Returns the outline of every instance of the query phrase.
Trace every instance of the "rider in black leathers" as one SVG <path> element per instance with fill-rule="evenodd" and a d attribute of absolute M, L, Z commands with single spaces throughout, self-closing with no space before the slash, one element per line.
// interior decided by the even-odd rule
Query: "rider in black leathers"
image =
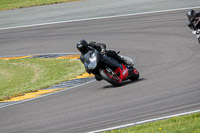
<path fill-rule="evenodd" d="M 200 16 L 200 12 L 196 12 L 192 9 L 193 10 L 189 10 L 187 13 L 188 21 L 187 20 L 188 26 L 192 31 L 193 34 L 199 34 L 199 31 L 198 31 L 200 28 L 200 19 L 199 21 Z"/>
<path fill-rule="evenodd" d="M 83 39 L 79 41 L 76 45 L 77 49 L 81 52 L 81 54 L 80 58 L 83 63 L 84 63 L 83 55 L 87 53 L 89 49 L 89 46 L 94 48 L 104 55 L 102 60 L 106 62 L 106 63 L 112 65 L 110 66 L 119 67 L 118 65 L 119 64 L 115 62 L 117 61 L 114 61 L 116 60 L 120 63 L 124 63 L 122 64 L 129 66 L 127 67 L 131 67 L 133 66 L 133 62 L 125 59 L 121 56 L 119 56 L 117 52 L 112 50 L 106 50 L 106 44 L 102 43 L 93 42 L 87 43 L 87 41 Z M 96 76 L 95 74 L 96 81 L 97 80 L 101 80 L 101 78 Z M 113 60 L 112 58 L 116 59 L 115 60 Z M 86 71 L 88 72 L 87 69 Z"/>

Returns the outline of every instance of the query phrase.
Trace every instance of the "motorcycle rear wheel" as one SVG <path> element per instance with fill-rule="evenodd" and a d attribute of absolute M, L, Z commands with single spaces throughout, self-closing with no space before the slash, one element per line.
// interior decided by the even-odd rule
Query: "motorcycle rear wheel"
<path fill-rule="evenodd" d="M 138 70 L 135 68 L 133 68 L 132 73 L 132 77 L 131 75 L 130 80 L 134 81 L 138 80 L 140 75 L 139 74 Z"/>

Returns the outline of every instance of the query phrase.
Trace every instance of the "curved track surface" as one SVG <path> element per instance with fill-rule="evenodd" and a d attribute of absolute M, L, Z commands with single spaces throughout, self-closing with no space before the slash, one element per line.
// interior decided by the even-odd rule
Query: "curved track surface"
<path fill-rule="evenodd" d="M 75 44 L 80 38 L 84 38 L 88 40 L 107 43 L 108 49 L 120 50 L 122 55 L 130 56 L 136 60 L 136 66 L 141 74 L 140 80 L 136 82 L 129 82 L 125 85 L 120 87 L 114 87 L 104 81 L 91 83 L 86 85 L 68 90 L 38 99 L 0 109 L 0 131 L 6 133 L 74 133 L 91 131 L 120 125 L 172 114 L 195 110 L 200 108 L 200 46 L 186 25 L 185 10 L 152 14 L 131 16 L 115 18 L 68 23 L 27 28 L 13 29 L 0 31 L 0 42 L 1 46 L 0 53 L 2 55 L 28 54 L 43 53 L 47 52 L 51 53 L 60 52 L 76 52 Z"/>
<path fill-rule="evenodd" d="M 4 11 L 0 13 L 0 29 L 3 28 L 8 27 L 28 25 L 55 22 L 61 21 L 65 21 L 81 19 L 99 17 L 101 17 L 119 15 L 134 13 L 139 13 L 144 12 L 164 10 L 181 8 L 198 6 L 200 5 L 200 1 L 198 0 L 142 0 L 107 0 L 80 0 L 82 1 L 59 4 L 44 6 L 35 7 L 19 9 L 16 10 Z"/>

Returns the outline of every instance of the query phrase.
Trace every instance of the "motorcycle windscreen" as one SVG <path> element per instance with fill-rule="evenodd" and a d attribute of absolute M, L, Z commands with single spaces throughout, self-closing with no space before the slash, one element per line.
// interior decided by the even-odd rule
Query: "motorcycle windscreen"
<path fill-rule="evenodd" d="M 91 50 L 89 51 L 84 55 L 85 63 L 84 62 L 85 67 L 89 70 L 94 70 L 97 66 L 98 61 L 97 58 L 97 53 L 94 51 Z"/>

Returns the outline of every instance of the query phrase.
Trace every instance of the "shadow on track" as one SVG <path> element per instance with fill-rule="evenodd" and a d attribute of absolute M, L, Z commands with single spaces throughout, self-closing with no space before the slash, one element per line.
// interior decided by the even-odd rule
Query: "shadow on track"
<path fill-rule="evenodd" d="M 142 78 L 139 79 L 135 81 L 130 81 L 132 80 L 126 81 L 122 84 L 124 85 L 119 86 L 109 85 L 103 87 L 103 89 L 112 88 L 116 88 L 121 87 L 125 85 L 132 84 L 142 81 L 146 80 L 148 79 Z"/>

